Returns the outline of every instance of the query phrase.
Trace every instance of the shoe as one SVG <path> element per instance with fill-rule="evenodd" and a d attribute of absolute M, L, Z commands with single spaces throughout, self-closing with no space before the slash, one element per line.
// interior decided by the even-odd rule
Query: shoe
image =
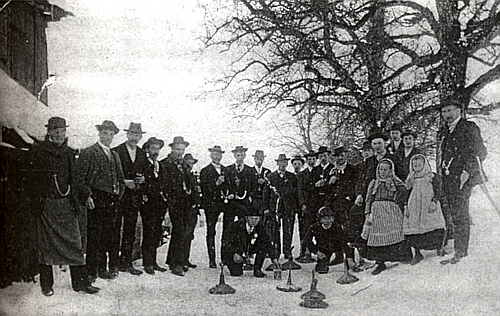
<path fill-rule="evenodd" d="M 152 266 L 146 266 L 148 267 L 144 267 L 144 271 L 148 274 L 153 275 L 155 274 L 155 272 Z"/>
<path fill-rule="evenodd" d="M 155 264 L 154 266 L 153 264 L 153 269 L 160 272 L 165 272 L 168 270 L 165 268 L 161 267 L 157 264 Z"/>
<path fill-rule="evenodd" d="M 78 288 L 72 288 L 77 292 L 84 292 L 88 294 L 95 294 L 99 292 L 100 288 L 92 286 L 93 285 L 87 285 L 89 286 L 85 286 Z"/>
<path fill-rule="evenodd" d="M 114 277 L 112 274 L 105 270 L 101 270 L 103 271 L 98 271 L 97 276 L 102 279 L 106 279 L 110 280 L 115 278 Z"/>
<path fill-rule="evenodd" d="M 113 277 L 117 277 L 119 274 L 119 269 L 118 267 L 114 267 L 110 269 L 110 273 Z"/>
<path fill-rule="evenodd" d="M 461 256 L 455 254 L 452 258 L 440 261 L 441 264 L 444 265 L 449 264 L 447 263 L 455 264 L 459 262 L 461 258 Z"/>
<path fill-rule="evenodd" d="M 217 267 L 216 263 L 211 261 L 209 264 L 209 268 L 217 268 Z"/>
<path fill-rule="evenodd" d="M 183 272 L 187 272 L 189 269 L 190 268 L 186 265 L 184 266 L 182 266 L 182 268 Z"/>
<path fill-rule="evenodd" d="M 136 269 L 133 267 L 129 267 L 129 269 L 127 270 L 130 274 L 135 275 L 141 275 L 143 272 L 140 270 Z"/>
<path fill-rule="evenodd" d="M 193 269 L 197 267 L 197 265 L 195 264 L 193 264 L 188 261 L 187 266 L 188 268 L 192 268 Z"/>
<path fill-rule="evenodd" d="M 42 289 L 42 294 L 46 296 L 51 296 L 55 293 L 54 292 L 52 288 L 47 288 L 49 289 Z"/>
<path fill-rule="evenodd" d="M 266 275 L 265 273 L 260 270 L 254 270 L 254 274 L 253 272 L 254 277 L 260 278 L 264 278 Z"/>
<path fill-rule="evenodd" d="M 382 272 L 387 269 L 386 265 L 384 263 L 380 263 L 375 270 L 370 273 L 373 275 L 377 275 L 381 273 Z"/>
<path fill-rule="evenodd" d="M 184 276 L 184 271 L 182 266 L 175 266 L 171 268 L 171 273 L 178 276 Z"/>

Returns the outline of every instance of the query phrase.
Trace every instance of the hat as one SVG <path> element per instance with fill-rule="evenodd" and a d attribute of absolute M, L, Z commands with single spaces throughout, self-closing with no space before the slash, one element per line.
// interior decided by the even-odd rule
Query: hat
<path fill-rule="evenodd" d="M 222 151 L 221 146 L 217 145 L 216 145 L 212 148 L 207 149 L 210 151 L 208 152 L 217 152 L 222 154 L 226 152 L 224 151 Z"/>
<path fill-rule="evenodd" d="M 168 145 L 171 147 L 172 147 L 176 144 L 183 144 L 187 147 L 189 146 L 189 142 L 185 141 L 183 137 L 181 136 L 176 136 L 175 138 L 174 136 L 173 142 Z"/>
<path fill-rule="evenodd" d="M 370 142 L 374 140 L 374 139 L 381 138 L 385 141 L 389 140 L 388 139 L 388 136 L 380 132 L 376 132 L 372 134 L 367 138 Z"/>
<path fill-rule="evenodd" d="M 145 149 L 149 147 L 149 146 L 154 144 L 158 144 L 160 145 L 160 149 L 163 148 L 164 144 L 164 141 L 155 137 L 151 137 L 143 144 L 142 148 Z"/>
<path fill-rule="evenodd" d="M 328 207 L 324 206 L 318 210 L 318 217 L 333 216 L 334 216 L 334 212 Z"/>
<path fill-rule="evenodd" d="M 244 211 L 245 216 L 263 216 L 262 212 L 260 212 L 258 208 L 255 208 L 251 206 L 247 207 L 246 208 L 245 213 Z"/>
<path fill-rule="evenodd" d="M 198 160 L 193 157 L 191 153 L 188 153 L 187 155 L 186 153 L 183 159 L 186 160 L 194 160 L 195 165 L 198 161 Z"/>
<path fill-rule="evenodd" d="M 401 125 L 396 123 L 392 125 L 390 129 L 390 131 L 398 131 L 402 132 L 403 131 Z"/>
<path fill-rule="evenodd" d="M 244 148 L 243 146 L 236 146 L 234 150 L 232 150 L 232 153 L 241 152 L 245 152 L 249 149 L 248 148 Z"/>
<path fill-rule="evenodd" d="M 304 154 L 305 159 L 306 158 L 311 157 L 316 157 L 317 155 L 317 153 L 312 150 L 311 150 L 306 154 Z"/>
<path fill-rule="evenodd" d="M 291 160 L 285 156 L 287 155 L 285 154 L 279 154 L 278 159 L 274 160 L 278 162 L 281 161 L 286 161 Z"/>
<path fill-rule="evenodd" d="M 65 128 L 69 126 L 67 124 L 66 126 L 66 121 L 64 118 L 58 117 L 51 117 L 50 119 L 49 117 L 48 124 L 44 126 L 48 129 Z"/>
<path fill-rule="evenodd" d="M 342 146 L 340 146 L 334 149 L 334 156 L 339 156 L 346 151 L 344 147 Z"/>
<path fill-rule="evenodd" d="M 371 142 L 367 140 L 365 140 L 362 145 L 362 150 L 364 150 L 368 149 L 373 150 L 373 147 L 371 146 Z"/>
<path fill-rule="evenodd" d="M 454 105 L 455 106 L 461 109 L 463 109 L 465 106 L 464 102 L 460 101 L 456 96 L 450 96 L 443 100 L 439 106 L 437 107 L 440 109 L 446 106 Z"/>
<path fill-rule="evenodd" d="M 120 131 L 119 130 L 113 122 L 105 119 L 101 125 L 95 125 L 98 131 L 100 132 L 103 130 L 109 130 L 114 132 L 114 134 L 116 134 Z"/>
<path fill-rule="evenodd" d="M 252 156 L 254 157 L 258 157 L 262 158 L 267 157 L 263 154 L 265 153 L 261 150 L 256 150 L 254 155 Z"/>
<path fill-rule="evenodd" d="M 403 137 L 408 136 L 413 136 L 414 139 L 418 138 L 417 137 L 417 133 L 413 131 L 409 130 L 405 130 L 402 134 L 401 136 Z"/>
<path fill-rule="evenodd" d="M 328 148 L 325 146 L 320 146 L 318 150 L 317 154 L 326 153 L 324 152 L 331 153 L 330 149 L 329 151 Z"/>
<path fill-rule="evenodd" d="M 301 161 L 303 163 L 305 162 L 301 155 L 296 155 L 291 159 L 291 163 L 292 163 L 297 160 Z"/>
<path fill-rule="evenodd" d="M 133 133 L 142 134 L 146 133 L 147 132 L 143 132 L 141 127 L 141 123 L 135 123 L 131 122 L 128 130 L 126 129 L 124 129 L 124 131 Z"/>

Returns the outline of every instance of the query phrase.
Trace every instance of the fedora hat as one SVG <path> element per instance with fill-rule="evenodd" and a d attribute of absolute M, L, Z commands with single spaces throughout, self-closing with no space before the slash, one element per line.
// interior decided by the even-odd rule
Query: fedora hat
<path fill-rule="evenodd" d="M 417 133 L 413 131 L 409 130 L 405 130 L 402 134 L 401 136 L 403 137 L 408 136 L 413 136 L 413 137 L 416 141 L 417 137 Z"/>
<path fill-rule="evenodd" d="M 45 125 L 46 128 L 49 129 L 65 128 L 69 126 L 67 124 L 66 126 L 66 121 L 64 118 L 58 117 L 52 117 L 48 119 L 48 124 Z"/>
<path fill-rule="evenodd" d="M 236 146 L 235 149 L 232 150 L 232 153 L 243 152 L 245 152 L 249 149 L 242 146 Z"/>
<path fill-rule="evenodd" d="M 112 121 L 106 120 L 105 119 L 101 125 L 96 125 L 97 130 L 100 132 L 104 130 L 109 130 L 115 133 L 116 135 L 119 131 L 119 130 L 115 124 Z"/>
<path fill-rule="evenodd" d="M 135 123 L 131 122 L 129 128 L 130 129 L 124 129 L 124 131 L 133 133 L 142 134 L 147 133 L 143 131 L 142 132 L 141 123 Z"/>
<path fill-rule="evenodd" d="M 187 147 L 189 146 L 189 142 L 185 141 L 183 137 L 181 136 L 176 136 L 175 138 L 174 136 L 173 142 L 168 145 L 171 147 L 172 147 L 176 144 L 183 144 Z"/>
<path fill-rule="evenodd" d="M 216 145 L 212 148 L 207 149 L 210 151 L 208 152 L 215 152 L 220 153 L 222 154 L 226 152 L 222 150 L 221 147 L 222 146 Z"/>
<path fill-rule="evenodd" d="M 302 162 L 303 163 L 305 162 L 301 155 L 296 155 L 291 159 L 291 163 L 292 163 L 297 160 Z"/>
<path fill-rule="evenodd" d="M 385 141 L 387 141 L 389 139 L 387 135 L 383 133 L 379 132 L 374 132 L 376 133 L 372 133 L 367 139 L 371 142 L 375 139 L 381 138 L 382 139 Z"/>
<path fill-rule="evenodd" d="M 402 132 L 403 130 L 400 124 L 396 123 L 392 125 L 390 129 L 390 131 L 398 131 Z"/>
<path fill-rule="evenodd" d="M 291 159 L 287 158 L 286 154 L 279 154 L 278 158 L 274 161 L 280 162 L 278 161 L 287 161 Z"/>
<path fill-rule="evenodd" d="M 265 153 L 261 150 L 256 150 L 254 155 L 253 156 L 253 157 L 257 157 L 262 158 L 267 157 L 263 154 Z"/>
<path fill-rule="evenodd" d="M 183 159 L 186 160 L 194 160 L 195 165 L 198 161 L 198 159 L 195 159 L 191 153 L 187 153 L 187 155 L 186 153 Z"/>
<path fill-rule="evenodd" d="M 339 156 L 343 153 L 346 152 L 345 148 L 342 146 L 337 147 L 335 148 L 333 154 L 334 152 L 334 156 Z"/>
<path fill-rule="evenodd" d="M 305 159 L 306 158 L 311 157 L 316 157 L 317 155 L 317 153 L 312 150 L 311 149 L 308 153 L 304 154 Z"/>
<path fill-rule="evenodd" d="M 464 102 L 463 102 L 458 98 L 455 96 L 450 96 L 448 97 L 442 101 L 438 107 L 440 109 L 444 108 L 443 107 L 452 105 L 457 107 L 461 109 L 463 109 L 465 106 Z"/>
<path fill-rule="evenodd" d="M 331 153 L 331 151 L 325 146 L 320 146 L 318 150 L 317 154 L 321 154 L 327 152 L 327 153 Z"/>
<path fill-rule="evenodd" d="M 164 144 L 164 141 L 155 137 L 151 137 L 142 145 L 143 149 L 145 149 L 149 147 L 151 145 L 156 144 L 160 145 L 160 149 L 163 148 Z"/>

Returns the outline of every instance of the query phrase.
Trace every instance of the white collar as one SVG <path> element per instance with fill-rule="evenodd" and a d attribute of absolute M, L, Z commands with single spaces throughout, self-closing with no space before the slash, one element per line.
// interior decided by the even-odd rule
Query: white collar
<path fill-rule="evenodd" d="M 248 233 L 252 233 L 253 232 L 255 227 L 251 227 L 246 221 L 245 226 L 246 224 L 246 230 Z"/>
<path fill-rule="evenodd" d="M 102 149 L 106 151 L 110 150 L 110 147 L 108 146 L 106 146 L 99 141 L 97 142 L 101 148 L 104 148 Z"/>
<path fill-rule="evenodd" d="M 456 119 L 452 122 L 449 124 L 449 131 L 452 132 L 455 128 L 459 121 L 461 117 L 462 116 L 458 116 L 457 119 Z"/>
<path fill-rule="evenodd" d="M 256 165 L 254 166 L 255 170 L 259 173 L 257 174 L 261 174 L 263 167 L 261 167 L 263 166 L 259 167 Z"/>

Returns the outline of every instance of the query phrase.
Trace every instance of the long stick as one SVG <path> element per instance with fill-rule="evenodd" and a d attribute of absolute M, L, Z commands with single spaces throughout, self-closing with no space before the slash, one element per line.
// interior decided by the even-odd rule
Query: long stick
<path fill-rule="evenodd" d="M 488 198 L 490 202 L 493 206 L 497 212 L 500 217 L 500 208 L 497 206 L 495 201 L 490 194 L 488 189 L 486 186 L 486 178 L 483 171 L 482 166 L 482 164 L 480 159 L 477 155 L 476 158 L 480 172 L 481 178 L 483 183 L 480 186 L 483 191 Z"/>

